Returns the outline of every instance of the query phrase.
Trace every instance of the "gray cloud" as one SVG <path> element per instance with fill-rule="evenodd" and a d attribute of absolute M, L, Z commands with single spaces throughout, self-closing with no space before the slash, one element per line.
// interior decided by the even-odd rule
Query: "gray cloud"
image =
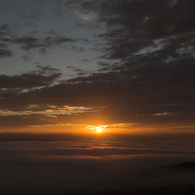
<path fill-rule="evenodd" d="M 82 76 L 88 74 L 88 72 L 78 68 L 76 68 L 72 66 L 68 66 L 67 68 L 71 69 L 73 71 L 77 72 L 77 75 Z"/>
<path fill-rule="evenodd" d="M 25 61 L 29 61 L 33 58 L 28 54 L 27 55 L 23 55 L 21 58 Z"/>
<path fill-rule="evenodd" d="M 0 26 L 0 57 L 10 57 L 12 56 L 12 52 L 13 51 L 5 49 L 8 48 L 14 44 L 18 45 L 24 50 L 27 52 L 34 50 L 37 50 L 40 54 L 44 54 L 46 53 L 48 48 L 51 48 L 55 46 L 61 46 L 65 44 L 71 43 L 75 43 L 79 41 L 89 42 L 88 41 L 88 40 L 80 38 L 76 38 L 76 39 L 58 35 L 53 30 L 48 33 L 52 36 L 48 36 L 44 38 L 40 38 L 35 35 L 37 35 L 37 31 L 31 31 L 27 33 L 23 36 L 19 37 L 14 32 L 7 24 L 5 24 Z M 84 50 L 83 47 L 77 48 L 73 45 L 72 44 L 71 48 L 76 51 L 81 52 Z"/>
<path fill-rule="evenodd" d="M 19 38 L 15 38 L 10 42 L 21 45 L 21 48 L 27 51 L 31 50 L 32 49 L 45 49 L 54 46 L 59 45 L 65 43 L 75 42 L 77 40 L 61 36 L 53 37 L 47 37 L 42 40 L 31 36 L 26 36 Z"/>
<path fill-rule="evenodd" d="M 5 35 L 11 31 L 11 30 L 8 24 L 3 24 L 1 25 L 0 26 L 0 35 Z"/>
<path fill-rule="evenodd" d="M 107 1 L 102 1 L 100 4 L 100 11 L 102 14 L 101 20 L 105 21 L 112 31 L 109 32 L 115 32 L 116 27 L 122 28 L 126 29 L 124 33 L 128 36 L 132 38 L 139 39 L 149 39 L 163 38 L 169 36 L 174 36 L 183 34 L 194 31 L 193 20 L 195 16 L 192 8 L 195 5 L 190 0 L 188 1 L 179 0 L 174 6 L 170 8 L 170 2 L 172 1 L 154 2 L 153 0 L 137 1 L 130 1 L 125 0 L 118 2 L 114 3 Z M 94 2 L 92 0 L 91 4 Z"/>
<path fill-rule="evenodd" d="M 6 37 L 10 35 L 11 30 L 9 26 L 10 25 L 4 24 L 2 25 L 0 25 L 0 58 L 4 58 L 11 57 L 13 56 L 13 52 L 9 49 L 8 50 L 8 46 L 7 41 L 10 40 Z"/>
<path fill-rule="evenodd" d="M 10 57 L 14 56 L 13 55 L 11 50 L 0 49 L 0 58 Z"/>
<path fill-rule="evenodd" d="M 37 71 L 33 71 L 29 73 L 24 73 L 20 75 L 9 76 L 5 75 L 0 75 L 0 87 L 3 88 L 18 88 L 22 89 L 27 88 L 32 88 L 36 87 L 47 86 L 51 84 L 62 75 L 61 74 L 60 71 L 49 66 L 44 67 L 40 66 L 36 66 L 40 69 Z"/>

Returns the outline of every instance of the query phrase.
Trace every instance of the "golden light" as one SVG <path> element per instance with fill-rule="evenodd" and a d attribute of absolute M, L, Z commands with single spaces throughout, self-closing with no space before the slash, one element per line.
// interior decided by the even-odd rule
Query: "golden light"
<path fill-rule="evenodd" d="M 90 130 L 91 132 L 96 133 L 100 133 L 107 132 L 107 130 L 106 129 L 108 125 L 100 125 L 96 126 L 92 125 L 88 125 L 86 128 Z"/>
<path fill-rule="evenodd" d="M 102 128 L 100 127 L 96 127 L 96 131 L 100 133 L 102 132 Z"/>

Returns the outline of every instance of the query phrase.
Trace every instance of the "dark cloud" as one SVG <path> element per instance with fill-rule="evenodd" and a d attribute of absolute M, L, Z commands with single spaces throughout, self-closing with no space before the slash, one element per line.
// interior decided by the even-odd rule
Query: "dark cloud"
<path fill-rule="evenodd" d="M 10 45 L 15 44 L 19 45 L 19 46 L 27 52 L 32 50 L 36 50 L 40 52 L 39 53 L 43 54 L 47 52 L 47 49 L 56 46 L 60 46 L 66 43 L 74 43 L 79 41 L 83 41 L 85 42 L 88 40 L 84 39 L 75 39 L 64 36 L 60 36 L 53 31 L 48 32 L 53 36 L 48 36 L 44 38 L 40 38 L 35 36 L 37 33 L 37 31 L 31 31 L 27 33 L 23 36 L 22 37 L 18 37 L 9 26 L 5 24 L 0 26 L 0 47 L 1 45 L 0 55 L 3 57 L 7 57 L 11 56 L 11 50 L 6 50 L 2 48 L 10 47 Z M 72 49 L 77 50 L 80 52 L 84 50 L 81 46 L 78 50 L 75 46 L 72 46 Z"/>
<path fill-rule="evenodd" d="M 34 49 L 40 49 L 40 50 L 42 54 L 42 50 L 45 49 L 49 48 L 53 46 L 59 45 L 65 43 L 69 43 L 77 41 L 74 39 L 69 38 L 61 36 L 54 37 L 50 37 L 50 36 L 43 39 L 39 39 L 31 36 L 25 36 L 20 38 L 14 38 L 13 40 L 9 40 L 13 43 L 21 45 L 21 48 L 27 51 Z"/>
<path fill-rule="evenodd" d="M 56 124 L 60 122 L 66 123 L 93 124 L 97 121 L 103 121 L 100 123 L 125 123 L 123 122 L 137 123 L 145 128 L 151 126 L 158 128 L 160 124 L 162 127 L 184 125 L 194 125 L 194 110 L 193 97 L 189 96 L 188 91 L 185 87 L 181 90 L 180 88 L 176 88 L 177 84 L 173 85 L 168 89 L 162 85 L 165 89 L 154 96 L 150 97 L 157 85 L 147 85 L 137 84 L 139 85 L 128 84 L 128 82 L 115 82 L 101 81 L 95 82 L 66 83 L 29 91 L 24 93 L 11 93 L 2 95 L 1 103 L 2 101 L 1 109 L 14 110 L 20 111 L 21 110 L 28 110 L 30 105 L 49 106 L 57 106 L 62 107 L 65 105 L 71 106 L 100 107 L 105 107 L 102 109 L 69 116 L 65 115 L 59 115 L 54 119 L 47 117 L 41 122 L 50 124 L 54 123 Z M 17 121 L 20 121 L 16 118 L 26 118 L 22 116 L 13 117 L 6 117 L 7 121 L 12 118 Z M 28 125 L 28 120 L 32 121 L 30 115 L 26 121 Z M 170 96 L 169 93 L 174 91 L 175 94 Z M 3 124 L 6 120 L 2 118 Z M 148 90 L 144 90 L 147 86 Z"/>
<path fill-rule="evenodd" d="M 64 36 L 59 35 L 53 31 L 48 31 L 51 36 L 47 36 L 44 38 L 37 37 L 37 31 L 30 31 L 23 36 L 19 37 L 16 33 L 13 32 L 15 31 L 6 24 L 0 26 L 0 58 L 8 57 L 12 57 L 13 53 L 13 51 L 9 49 L 12 45 L 17 44 L 15 45 L 21 46 L 19 47 L 27 52 L 34 50 L 38 51 L 41 55 L 47 53 L 47 49 L 58 46 L 58 47 L 63 46 L 65 45 L 63 44 L 75 43 L 81 41 L 85 42 L 89 42 L 87 39 L 77 38 L 76 39 Z M 76 46 L 70 44 L 70 48 L 74 50 L 79 52 L 83 52 L 85 48 L 81 47 L 77 48 Z M 26 56 L 30 53 L 23 55 L 23 59 L 28 61 L 27 57 Z"/>
<path fill-rule="evenodd" d="M 126 0 L 121 1 L 117 1 L 113 3 L 109 1 L 101 1 L 100 6 L 100 10 L 102 18 L 99 18 L 105 22 L 111 30 L 110 32 L 114 33 L 116 30 L 124 28 L 125 32 L 124 32 L 129 38 L 140 39 L 156 39 L 163 38 L 169 36 L 175 36 L 187 33 L 194 31 L 193 20 L 195 16 L 193 11 L 194 3 L 189 0 L 188 1 L 180 0 L 177 1 L 174 6 L 170 7 L 171 1 L 167 0 L 168 1 L 158 2 L 151 0 L 137 0 L 130 1 Z M 82 7 L 90 9 L 90 6 L 85 6 L 85 3 Z M 86 2 L 89 4 L 93 4 L 93 0 L 92 2 Z M 108 34 L 109 36 L 112 34 Z"/>
<path fill-rule="evenodd" d="M 47 49 L 57 46 L 64 46 L 64 44 L 75 43 L 81 41 L 86 42 L 90 42 L 86 39 L 82 39 L 78 38 L 77 39 L 69 38 L 65 36 L 61 36 L 57 35 L 53 36 L 49 36 L 45 38 L 41 39 L 29 34 L 22 37 L 15 37 L 11 36 L 8 38 L 0 38 L 1 43 L 0 44 L 1 47 L 8 47 L 11 45 L 9 44 L 14 44 L 18 45 L 24 50 L 27 52 L 29 52 L 33 50 L 37 50 L 40 54 L 44 54 L 47 53 Z M 0 56 L 4 57 L 8 57 L 11 56 L 11 50 L 0 49 Z M 77 47 L 73 45 L 70 45 L 70 49 L 71 49 L 78 52 L 83 52 L 85 48 L 81 47 Z"/>
<path fill-rule="evenodd" d="M 73 71 L 77 72 L 77 75 L 82 76 L 88 74 L 88 72 L 78 68 L 76 68 L 72 66 L 68 66 L 67 68 L 71 69 Z"/>
<path fill-rule="evenodd" d="M 29 73 L 24 73 L 20 75 L 9 76 L 5 75 L 0 75 L 0 88 L 18 88 L 22 89 L 29 88 L 39 87 L 43 86 L 47 86 L 51 84 L 62 75 L 61 74 L 60 71 L 49 66 L 44 67 L 40 66 L 36 66 L 40 69 L 37 71 L 33 71 Z M 24 60 L 25 59 L 29 59 L 27 55 L 27 58 L 25 56 Z"/>
<path fill-rule="evenodd" d="M 57 33 L 53 30 L 51 30 L 47 33 L 53 35 L 58 35 L 58 33 Z"/>
<path fill-rule="evenodd" d="M 5 35 L 11 31 L 11 29 L 8 24 L 2 24 L 4 25 L 0 25 L 0 35 Z"/>
<path fill-rule="evenodd" d="M 23 55 L 21 58 L 25 61 L 29 61 L 33 58 L 31 56 L 27 55 Z"/>
<path fill-rule="evenodd" d="M 18 115 L 0 116 L 0 124 L 2 128 L 3 131 L 6 131 L 8 129 L 16 129 L 38 125 L 55 124 L 54 119 L 53 121 L 50 117 L 40 114 L 34 114 L 28 115 L 22 114 L 24 115 Z"/>
<path fill-rule="evenodd" d="M 6 38 L 7 34 L 8 36 L 11 30 L 10 27 L 6 24 L 2 24 L 4 25 L 0 25 L 0 58 L 12 57 L 13 55 L 12 51 L 9 49 L 7 49 L 8 46 L 6 40 L 9 40 Z"/>
<path fill-rule="evenodd" d="M 78 48 L 75 46 L 71 46 L 71 49 L 78 52 L 84 52 L 84 48 L 82 47 Z"/>
<path fill-rule="evenodd" d="M 10 57 L 14 56 L 13 55 L 11 50 L 7 50 L 3 49 L 0 48 L 0 58 Z"/>
<path fill-rule="evenodd" d="M 173 1 L 153 2 L 153 0 L 137 1 L 131 1 L 123 0 L 121 1 L 116 1 L 112 2 L 108 1 L 84 1 L 80 6 L 80 9 L 78 8 L 80 2 L 73 2 L 69 1 L 65 3 L 72 8 L 85 11 L 95 12 L 98 14 L 99 20 L 105 23 L 107 27 L 107 30 L 104 34 L 98 35 L 106 40 L 108 44 L 103 52 L 107 53 L 102 56 L 111 59 L 121 59 L 123 60 L 131 56 L 135 57 L 134 55 L 142 50 L 146 51 L 142 53 L 148 54 L 147 50 L 161 58 L 165 60 L 171 57 L 175 58 L 180 56 L 182 54 L 181 50 L 186 50 L 188 47 L 188 52 L 191 56 L 194 50 L 192 41 L 194 36 L 194 30 L 193 21 L 195 16 L 193 11 L 194 3 L 187 1 L 180 0 L 173 3 Z M 169 52 L 159 55 L 159 54 L 154 51 L 165 51 L 169 48 Z M 166 41 L 166 46 L 163 40 L 164 38 Z M 176 56 L 171 56 L 175 53 Z"/>

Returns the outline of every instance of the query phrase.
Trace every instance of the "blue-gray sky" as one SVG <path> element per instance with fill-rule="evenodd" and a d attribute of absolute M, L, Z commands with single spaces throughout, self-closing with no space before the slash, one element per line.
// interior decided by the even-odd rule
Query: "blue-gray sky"
<path fill-rule="evenodd" d="M 44 66 L 50 65 L 62 71 L 64 79 L 68 79 L 73 75 L 75 75 L 74 68 L 80 69 L 84 72 L 93 71 L 97 68 L 98 52 L 95 51 L 94 44 L 98 43 L 99 39 L 95 38 L 94 34 L 104 29 L 99 27 L 94 28 L 89 25 L 94 26 L 97 19 L 95 15 L 91 17 L 87 15 L 77 13 L 76 11 L 70 10 L 67 6 L 63 6 L 54 1 L 13 1 L 11 0 L 2 2 L 1 11 L 1 40 L 2 44 L 6 44 L 6 51 L 5 49 L 1 51 L 1 73 L 11 75 L 34 70 L 37 64 Z M 8 37 L 10 41 L 2 40 Z M 79 27 L 79 25 L 83 25 L 83 27 Z"/>

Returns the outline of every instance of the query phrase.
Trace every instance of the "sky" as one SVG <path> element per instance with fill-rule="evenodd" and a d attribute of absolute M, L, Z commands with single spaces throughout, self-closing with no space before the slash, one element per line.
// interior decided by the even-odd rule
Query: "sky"
<path fill-rule="evenodd" d="M 146 189 L 145 194 L 149 193 L 146 188 L 154 187 L 161 190 L 165 194 L 171 191 L 178 194 L 178 186 L 182 185 L 184 189 L 191 189 L 194 179 L 194 173 L 192 169 L 182 172 L 165 170 L 158 167 L 194 160 L 195 112 L 195 74 L 195 2 L 191 0 L 20 0 L 2 0 L 0 8 L 0 141 L 2 157 L 0 157 L 1 173 L 1 186 L 5 193 L 16 191 L 23 193 L 29 192 L 33 189 L 37 192 L 53 193 L 57 188 L 59 193 L 67 191 L 73 193 L 89 193 L 114 191 L 119 194 L 124 190 L 142 194 L 141 189 Z"/>
<path fill-rule="evenodd" d="M 187 132 L 194 132 L 194 60 L 194 3 L 190 1 L 175 0 L 157 1 L 147 0 L 141 1 L 121 0 L 106 1 L 78 0 L 71 1 L 65 0 L 35 0 L 15 1 L 10 0 L 2 2 L 0 18 L 0 58 L 1 62 L 0 69 L 0 97 L 0 120 L 1 132 L 67 132 L 71 131 L 89 132 L 89 125 L 95 126 L 102 125 L 107 126 L 105 131 L 128 132 L 148 131 Z"/>

